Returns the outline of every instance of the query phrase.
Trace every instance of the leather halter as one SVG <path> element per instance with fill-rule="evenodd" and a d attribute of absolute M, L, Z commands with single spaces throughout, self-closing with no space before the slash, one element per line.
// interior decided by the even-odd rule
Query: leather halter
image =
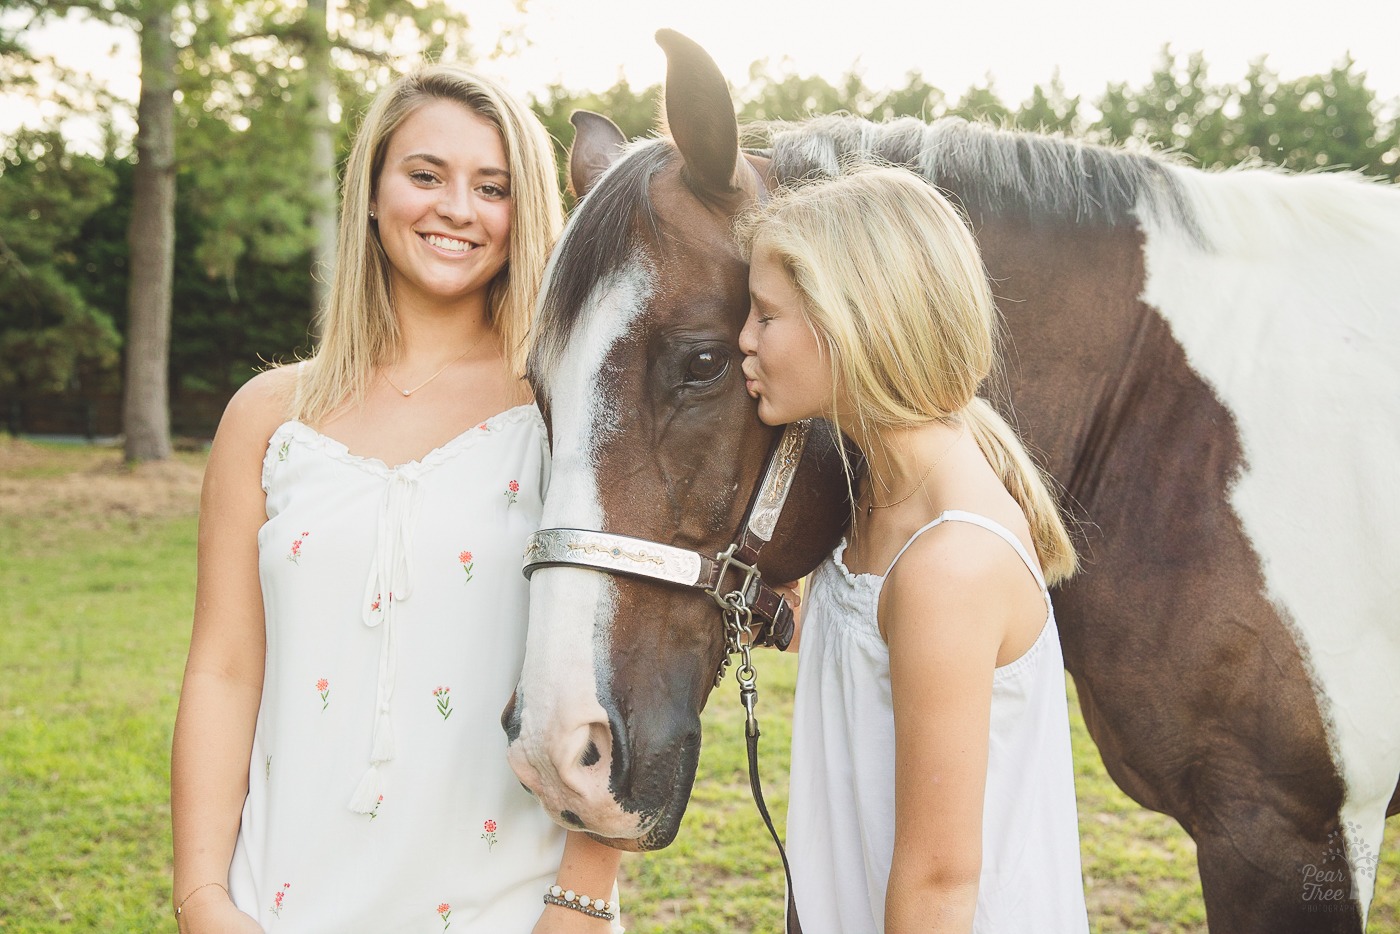
<path fill-rule="evenodd" d="M 528 538 L 523 558 L 523 572 L 528 579 L 537 568 L 563 566 L 580 567 L 702 590 L 715 600 L 722 611 L 746 610 L 761 624 L 753 634 L 755 644 L 786 648 L 793 638 L 793 611 L 779 593 L 763 581 L 756 566 L 760 552 L 772 536 L 791 489 L 810 429 L 810 421 L 789 424 L 769 457 L 761 483 L 751 503 L 738 540 L 713 556 L 640 538 L 599 531 L 568 528 L 542 529 Z M 736 577 L 730 585 L 731 571 Z"/>

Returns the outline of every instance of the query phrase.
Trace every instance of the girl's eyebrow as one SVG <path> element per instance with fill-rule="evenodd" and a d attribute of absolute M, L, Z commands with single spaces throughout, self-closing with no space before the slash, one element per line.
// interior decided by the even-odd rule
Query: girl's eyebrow
<path fill-rule="evenodd" d="M 425 162 L 436 167 L 443 168 L 447 167 L 447 162 L 440 157 L 429 153 L 410 153 L 401 159 L 401 164 L 412 162 L 416 160 Z M 510 174 L 507 169 L 496 167 L 486 167 L 478 170 L 477 174 L 497 178 L 510 179 Z"/>
<path fill-rule="evenodd" d="M 417 160 L 423 161 L 438 167 L 446 167 L 446 161 L 439 157 L 429 153 L 412 153 L 402 158 L 401 163 L 405 163 Z"/>

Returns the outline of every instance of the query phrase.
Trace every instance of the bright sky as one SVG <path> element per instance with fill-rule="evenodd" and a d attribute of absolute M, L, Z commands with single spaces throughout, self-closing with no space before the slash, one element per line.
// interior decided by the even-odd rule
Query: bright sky
<path fill-rule="evenodd" d="M 869 87 L 899 86 L 913 68 L 953 97 L 991 77 L 1001 98 L 1015 106 L 1058 68 L 1069 94 L 1095 98 L 1111 80 L 1140 86 L 1147 80 L 1164 43 L 1180 52 L 1203 51 L 1214 80 L 1236 80 L 1262 54 L 1284 78 L 1325 71 L 1350 51 L 1382 100 L 1400 99 L 1400 20 L 1393 0 L 1351 0 L 1343 5 L 1295 0 L 1175 0 L 1169 3 L 1141 3 L 1130 0 L 1066 0 L 1060 4 L 1019 0 L 968 0 L 956 5 L 936 0 L 849 0 L 840 4 L 793 0 L 529 0 L 524 15 L 508 0 L 451 0 L 469 13 L 479 49 L 490 49 L 504 30 L 520 26 L 529 45 L 514 58 L 481 64 L 526 93 L 557 80 L 574 89 L 603 89 L 623 75 L 637 88 L 663 79 L 664 58 L 652 35 L 660 27 L 678 28 L 709 50 L 734 87 L 745 84 L 752 61 L 767 58 L 775 69 L 836 79 L 854 66 Z M 64 24 L 34 36 L 35 45 L 104 78 L 121 96 L 135 101 L 138 85 L 135 41 L 101 26 Z M 8 102 L 0 116 L 0 132 L 35 114 Z"/>
<path fill-rule="evenodd" d="M 745 82 L 751 61 L 767 58 L 802 74 L 818 73 L 833 80 L 854 66 L 870 87 L 901 86 L 908 71 L 918 69 L 933 84 L 955 97 L 990 74 L 1002 99 L 1018 104 L 1038 82 L 1047 82 L 1057 67 L 1070 94 L 1098 95 L 1110 81 L 1144 84 L 1166 42 L 1179 52 L 1203 51 L 1217 81 L 1241 78 L 1250 61 L 1264 54 L 1283 76 L 1320 73 L 1351 52 L 1383 98 L 1400 97 L 1400 20 L 1394 0 L 1349 0 L 1344 6 L 1294 0 L 1173 0 L 1156 4 L 1131 0 L 965 0 L 957 4 L 941 0 L 700 0 L 639 3 L 626 0 L 529 0 L 523 21 L 533 45 L 513 61 L 493 66 L 529 87 L 556 79 L 571 87 L 607 87 L 623 72 L 638 87 L 663 78 L 664 59 L 652 36 L 658 27 L 676 28 L 706 47 L 734 86 Z M 507 0 L 456 0 L 489 36 L 501 22 L 520 22 Z"/>

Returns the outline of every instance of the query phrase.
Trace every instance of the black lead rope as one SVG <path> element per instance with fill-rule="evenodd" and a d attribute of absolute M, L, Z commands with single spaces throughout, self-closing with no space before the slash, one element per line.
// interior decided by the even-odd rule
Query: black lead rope
<path fill-rule="evenodd" d="M 792 877 L 784 846 L 775 828 L 765 802 L 760 781 L 758 765 L 758 741 L 760 732 L 755 710 L 757 700 L 756 673 L 751 664 L 748 645 L 744 643 L 741 647 L 742 663 L 735 673 L 741 689 L 740 698 L 746 712 L 746 723 L 745 727 L 750 785 L 754 801 L 768 831 L 776 846 L 782 862 L 785 876 L 787 898 L 786 915 L 786 934 L 803 934 L 794 899 Z"/>
<path fill-rule="evenodd" d="M 784 847 L 775 829 L 765 803 L 759 779 L 757 764 L 757 745 L 759 734 L 755 723 L 754 729 L 747 737 L 750 783 L 755 802 L 761 816 L 777 848 L 783 864 L 787 890 L 787 906 L 786 929 L 787 934 L 803 934 L 794 900 L 791 873 Z"/>

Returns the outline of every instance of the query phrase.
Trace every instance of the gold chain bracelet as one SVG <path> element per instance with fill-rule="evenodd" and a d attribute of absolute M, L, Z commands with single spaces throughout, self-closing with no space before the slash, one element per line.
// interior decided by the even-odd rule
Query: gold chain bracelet
<path fill-rule="evenodd" d="M 188 893 L 175 908 L 175 914 L 177 918 L 182 915 L 183 909 L 185 905 L 193 895 L 204 888 L 212 886 L 217 886 L 224 890 L 225 894 L 228 895 L 228 889 L 224 884 L 216 881 L 210 881 L 197 886 Z"/>

